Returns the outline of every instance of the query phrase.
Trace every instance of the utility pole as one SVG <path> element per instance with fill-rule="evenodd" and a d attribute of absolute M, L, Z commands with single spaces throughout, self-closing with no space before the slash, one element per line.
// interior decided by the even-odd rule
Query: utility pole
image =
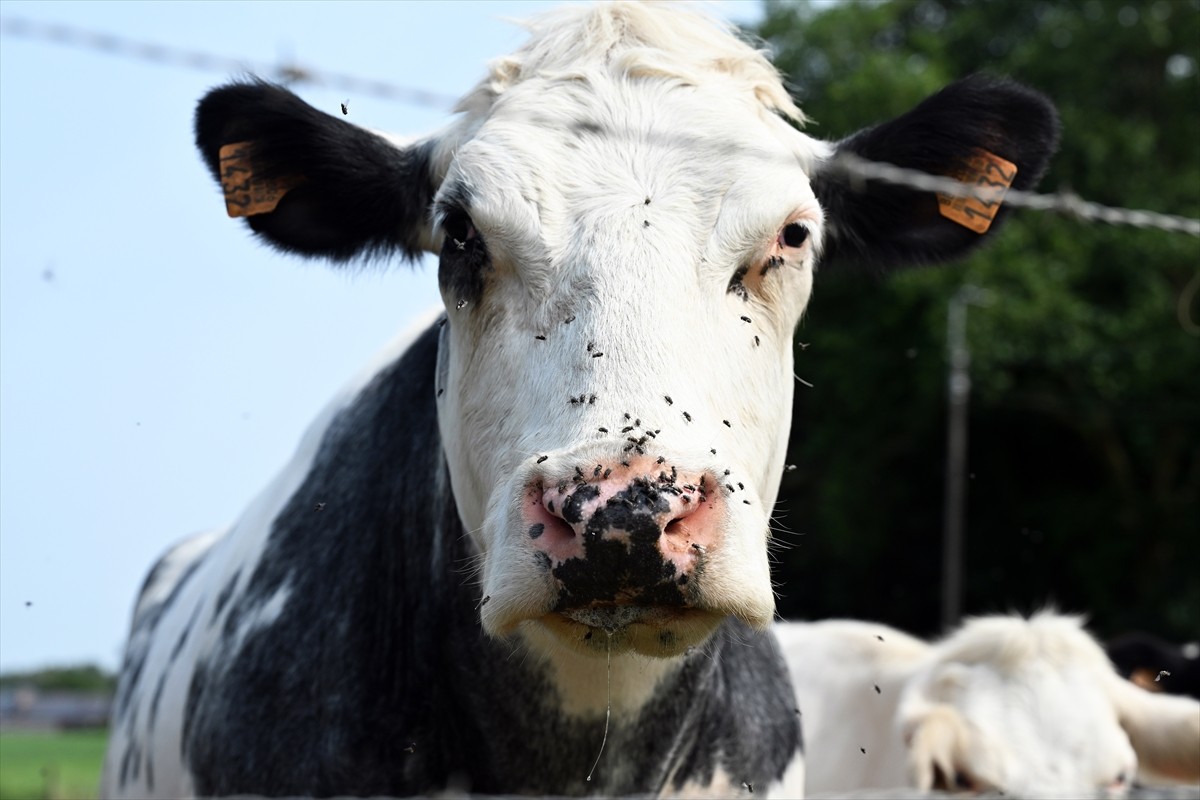
<path fill-rule="evenodd" d="M 959 623 L 962 614 L 963 580 L 965 557 L 964 515 L 965 510 L 967 465 L 967 431 L 970 384 L 969 368 L 970 354 L 966 339 L 967 305 L 986 305 L 989 301 L 989 292 L 969 284 L 963 284 L 948 302 L 947 318 L 948 394 L 947 443 L 944 500 L 943 529 L 942 600 L 941 605 L 943 630 L 947 631 Z"/>

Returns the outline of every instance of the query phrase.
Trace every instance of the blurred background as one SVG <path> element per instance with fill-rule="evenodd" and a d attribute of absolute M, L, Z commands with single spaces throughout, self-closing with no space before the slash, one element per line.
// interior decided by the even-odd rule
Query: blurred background
<path fill-rule="evenodd" d="M 1200 301 L 1200 239 L 1188 235 L 1090 223 L 1045 213 L 1017 210 L 996 243 L 961 265 L 882 276 L 821 272 L 798 339 L 811 345 L 797 352 L 797 371 L 813 388 L 797 387 L 791 456 L 798 469 L 784 477 L 782 522 L 797 534 L 779 557 L 784 616 L 877 618 L 921 634 L 939 633 L 947 439 L 947 312 L 952 298 L 965 284 L 986 293 L 967 309 L 965 340 L 971 358 L 962 608 L 967 614 L 1032 610 L 1047 603 L 1089 616 L 1091 629 L 1103 638 L 1134 628 L 1178 640 L 1200 639 Z M 1073 192 L 1098 203 L 1200 217 L 1200 2 L 969 2 L 922 0 L 890 3 L 842 3 L 818 10 L 805 3 L 769 3 L 759 33 L 771 44 L 818 136 L 835 138 L 903 111 L 950 80 L 978 71 L 1010 76 L 1048 94 L 1062 114 L 1062 142 L 1039 191 Z"/>
<path fill-rule="evenodd" d="M 229 218 L 191 143 L 191 114 L 200 95 L 233 75 L 250 72 L 285 82 L 313 105 L 367 127 L 416 136 L 446 122 L 451 102 L 481 78 L 486 61 L 520 46 L 523 32 L 507 22 L 555 5 L 544 1 L 266 4 L 1 2 L 0 64 L 0 730 L 0 797 L 88 795 L 104 733 L 58 737 L 51 757 L 43 739 L 13 738 L 14 719 L 44 729 L 100 725 L 135 594 L 151 562 L 178 537 L 229 523 L 287 460 L 305 427 L 336 389 L 414 316 L 438 302 L 434 265 L 335 271 L 270 253 Z M 1200 237 L 1017 210 L 996 243 L 960 265 L 890 274 L 821 270 L 809 311 L 797 331 L 797 387 L 791 453 L 777 512 L 779 611 L 792 618 L 857 617 L 931 636 L 962 614 L 1033 610 L 1047 604 L 1086 615 L 1100 638 L 1140 629 L 1176 642 L 1200 639 Z M 1014 77 L 1048 94 L 1063 115 L 1063 145 L 1039 191 L 1072 193 L 1108 205 L 1200 217 L 1200 0 L 797 2 L 715 2 L 706 8 L 764 38 L 820 138 L 835 139 L 904 111 L 951 80 L 979 71 Z M 948 312 L 957 296 L 963 316 L 961 347 L 969 356 L 970 402 L 960 405 L 966 457 L 948 467 Z M 962 555 L 943 558 L 947 520 L 961 519 Z M 962 478 L 961 515 L 947 511 L 947 476 Z"/>

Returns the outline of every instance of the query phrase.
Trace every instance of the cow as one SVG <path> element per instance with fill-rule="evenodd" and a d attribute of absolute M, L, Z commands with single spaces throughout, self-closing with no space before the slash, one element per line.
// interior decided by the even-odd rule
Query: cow
<path fill-rule="evenodd" d="M 896 118 L 833 143 L 814 139 L 769 60 L 728 27 L 681 7 L 620 2 L 552 12 L 532 22 L 525 47 L 494 62 L 443 131 L 412 142 L 373 132 L 311 107 L 285 88 L 249 78 L 217 88 L 199 102 L 195 139 L 233 214 L 274 249 L 338 263 L 436 252 L 444 310 L 402 338 L 313 424 L 291 462 L 229 529 L 184 541 L 154 566 L 136 603 L 115 706 L 102 790 L 104 797 L 224 795 L 408 795 L 455 790 L 489 793 L 731 795 L 802 783 L 802 743 L 786 667 L 769 629 L 775 611 L 767 548 L 789 433 L 794 384 L 792 333 L 807 303 L 817 262 L 885 267 L 952 260 L 992 237 L 1006 210 L 992 197 L 978 226 L 951 198 L 852 177 L 832 166 L 840 153 L 1022 190 L 1035 185 L 1057 143 L 1058 124 L 1053 104 L 1032 89 L 998 78 L 968 75 Z"/>
<path fill-rule="evenodd" d="M 1200 703 L 1192 699 L 1150 694 L 1119 676 L 1079 618 L 1045 610 L 1026 619 L 1015 615 L 974 618 L 940 642 L 931 644 L 881 624 L 847 620 L 778 624 L 775 630 L 788 663 L 806 739 L 806 790 L 812 794 L 905 788 L 996 793 L 1018 797 L 1125 796 L 1141 771 L 1145 779 L 1200 783 Z"/>

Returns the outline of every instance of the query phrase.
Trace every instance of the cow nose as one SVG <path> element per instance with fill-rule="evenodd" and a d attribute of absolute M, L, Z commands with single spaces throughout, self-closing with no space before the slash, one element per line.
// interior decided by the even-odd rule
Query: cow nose
<path fill-rule="evenodd" d="M 719 541 L 717 505 L 723 502 L 714 477 L 704 473 L 683 473 L 676 469 L 609 468 L 592 464 L 590 473 L 578 467 L 572 478 L 551 483 L 545 478 L 537 481 L 525 511 L 534 548 L 549 557 L 549 568 L 561 584 L 560 609 L 607 603 L 670 605 L 686 604 L 687 587 L 696 567 Z"/>

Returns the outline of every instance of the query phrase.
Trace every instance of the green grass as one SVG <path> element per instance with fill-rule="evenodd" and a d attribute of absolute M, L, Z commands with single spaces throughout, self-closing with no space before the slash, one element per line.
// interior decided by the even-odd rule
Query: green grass
<path fill-rule="evenodd" d="M 92 730 L 86 731 L 0 734 L 0 800 L 91 800 L 96 797 L 108 731 Z"/>

